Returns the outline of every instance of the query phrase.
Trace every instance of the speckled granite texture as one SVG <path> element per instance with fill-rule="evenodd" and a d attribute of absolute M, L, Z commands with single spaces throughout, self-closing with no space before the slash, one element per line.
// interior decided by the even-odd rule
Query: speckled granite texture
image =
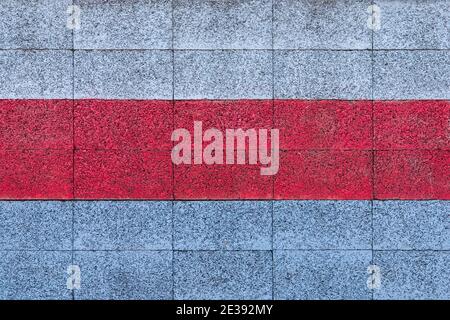
<path fill-rule="evenodd" d="M 34 136 L 0 126 L 0 184 L 4 201 L 0 201 L 0 299 L 450 299 L 450 205 L 448 200 L 329 200 L 329 194 L 352 199 L 369 199 L 391 195 L 388 191 L 411 181 L 419 187 L 401 191 L 405 198 L 429 194 L 439 199 L 430 181 L 435 171 L 425 164 L 430 157 L 447 166 L 449 147 L 448 117 L 433 117 L 433 111 L 416 105 L 410 110 L 401 104 L 377 102 L 373 100 L 450 100 L 450 9 L 449 0 L 332 0 L 110 0 L 2 0 L 0 6 L 0 99 L 67 99 L 41 113 L 33 113 Z M 279 179 L 274 184 L 282 197 L 294 200 L 211 201 L 131 201 L 156 184 L 165 189 L 159 198 L 166 199 L 177 192 L 188 194 L 189 190 L 172 190 L 169 179 L 174 174 L 170 165 L 161 169 L 164 177 L 152 175 L 153 166 L 142 167 L 138 188 L 136 176 L 116 172 L 113 165 L 119 163 L 124 172 L 148 159 L 162 159 L 162 153 L 151 153 L 143 143 L 151 134 L 144 129 L 127 141 L 128 127 L 144 127 L 146 122 L 121 118 L 121 113 L 129 104 L 120 105 L 113 117 L 119 125 L 109 123 L 114 106 L 101 106 L 109 116 L 78 127 L 84 132 L 95 131 L 97 135 L 80 134 L 67 119 L 72 112 L 72 99 L 165 100 L 156 105 L 131 105 L 133 116 L 142 120 L 143 108 L 161 108 L 157 117 L 162 136 L 173 120 L 168 115 L 174 99 L 248 99 L 367 100 L 367 117 L 372 118 L 371 109 L 380 110 L 375 123 L 402 140 L 391 141 L 375 129 L 373 142 L 368 138 L 372 131 L 359 123 L 361 117 L 340 117 L 342 123 L 351 122 L 359 136 L 351 140 L 346 131 L 330 132 L 330 128 L 317 126 L 308 132 L 312 138 L 303 144 L 318 149 L 307 152 L 296 150 L 305 163 L 321 163 L 305 173 L 289 163 L 290 154 L 284 155 Z M 317 174 L 346 162 L 361 164 L 356 171 L 348 168 L 333 176 L 329 189 L 322 189 L 325 200 L 303 201 L 317 185 L 329 185 Z M 38 164 L 31 180 L 40 188 L 24 191 L 23 168 L 9 165 L 14 162 Z M 69 264 L 81 267 L 81 287 L 72 291 L 66 288 Z M 80 28 L 72 30 L 66 27 L 70 4 L 81 7 Z M 381 28 L 374 32 L 367 24 L 372 3 L 381 9 Z M 276 109 L 282 125 L 294 132 L 297 113 Z M 73 107 L 74 116 L 98 112 L 94 102 L 85 101 Z M 14 113 L 3 104 L 1 116 L 11 122 L 26 123 L 23 112 Z M 368 288 L 369 265 L 379 266 L 381 286 Z M 373 187 L 377 179 L 372 179 L 373 159 L 386 178 L 390 176 L 389 184 Z M 14 196 L 31 195 L 40 200 L 44 189 L 51 198 L 44 201 L 15 201 Z M 125 201 L 99 201 L 95 194 L 106 198 L 113 188 Z M 392 174 L 400 165 L 416 180 L 406 181 Z M 64 139 L 64 133 L 75 136 L 75 157 L 63 153 L 73 143 Z M 311 177 L 295 185 L 283 186 L 283 177 Z M 50 132 L 38 119 L 49 116 L 59 129 Z M 253 193 L 267 195 L 274 191 L 271 184 L 256 186 Z M 152 149 L 168 149 L 167 140 L 151 139 Z M 54 201 L 75 196 L 93 197 L 93 201 Z M 372 153 L 372 144 L 395 151 Z M 81 174 L 74 177 L 72 159 L 77 160 Z M 313 145 L 317 136 L 323 137 L 329 145 Z M 89 186 L 78 193 L 71 185 L 79 183 Z M 445 174 L 438 177 L 442 188 L 449 185 Z M 328 122 L 330 115 L 325 106 L 320 116 Z M 88 180 L 99 172 L 109 179 Z M 180 172 L 178 178 L 194 181 L 186 172 Z M 432 127 L 442 131 L 431 131 L 427 118 L 437 120 Z M 223 192 L 240 197 L 232 188 Z M 50 188 L 54 179 L 59 181 L 57 189 Z M 206 194 L 217 186 L 204 186 Z M 346 151 L 329 151 L 330 145 Z M 314 113 L 303 113 L 315 122 Z M 355 185 L 347 178 L 356 176 Z"/>

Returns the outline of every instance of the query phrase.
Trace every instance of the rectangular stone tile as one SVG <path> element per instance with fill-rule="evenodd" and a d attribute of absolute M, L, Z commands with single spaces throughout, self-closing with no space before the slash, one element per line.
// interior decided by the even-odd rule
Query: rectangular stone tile
<path fill-rule="evenodd" d="M 395 1 L 388 0 L 377 0 L 374 2 L 380 9 L 380 25 L 381 29 L 373 35 L 374 49 L 450 49 L 450 34 L 449 30 L 450 22 L 450 3 L 446 0 L 433 0 L 435 1 L 421 0 Z"/>
<path fill-rule="evenodd" d="M 242 98 L 253 99 L 267 99 L 272 98 L 272 71 L 271 53 L 268 51 L 244 51 L 240 50 L 232 51 L 175 51 L 175 99 L 237 99 Z"/>
<path fill-rule="evenodd" d="M 156 201 L 84 201 L 82 202 L 75 202 L 74 213 L 74 248 L 77 250 L 151 250 L 172 249 L 172 206 L 170 202 Z"/>
<path fill-rule="evenodd" d="M 450 250 L 450 203 L 447 201 L 374 201 L 374 208 L 373 222 L 374 228 L 374 249 L 391 249 Z"/>
<path fill-rule="evenodd" d="M 174 254 L 174 281 L 175 299 L 198 300 L 261 300 L 272 299 L 272 254 L 268 251 L 189 251 L 185 252 L 177 251 Z"/>
<path fill-rule="evenodd" d="M 71 251 L 0 251 L 0 300 L 70 300 L 72 297 L 72 293 L 67 287 L 67 277 L 68 279 L 67 269 L 71 262 Z"/>
<path fill-rule="evenodd" d="M 272 5 L 270 0 L 264 0 L 260 1 L 254 0 L 222 1 L 206 0 L 174 0 L 174 47 L 180 49 L 271 49 L 272 43 L 271 29 L 272 19 Z"/>
<path fill-rule="evenodd" d="M 194 136 L 194 121 L 202 121 L 202 130 L 207 130 L 213 128 L 220 130 L 225 137 L 226 130 L 240 128 L 245 131 L 249 129 L 268 129 L 268 135 L 267 140 L 270 141 L 270 130 L 273 126 L 272 108 L 273 104 L 272 100 L 267 99 L 265 100 L 254 99 L 256 100 L 243 99 L 241 100 L 189 100 L 175 101 L 174 108 L 175 112 L 174 117 L 174 127 L 187 129 L 192 136 Z M 233 145 L 237 149 L 237 142 Z M 207 138 L 204 144 L 206 146 Z"/>
<path fill-rule="evenodd" d="M 51 201 L 0 201 L 0 250 L 70 250 L 72 245 L 72 204 L 69 202 Z"/>
<path fill-rule="evenodd" d="M 380 51 L 374 52 L 374 99 L 393 99 L 397 100 L 406 99 L 450 99 L 450 51 Z"/>
<path fill-rule="evenodd" d="M 372 107 L 371 101 L 306 100 L 274 100 L 274 128 L 279 129 L 280 137 L 280 147 L 284 150 L 317 149 L 371 149 L 372 139 L 371 113 Z"/>
<path fill-rule="evenodd" d="M 370 151 L 350 150 L 352 151 L 330 150 L 306 150 L 302 151 L 291 151 L 281 152 L 280 157 L 280 170 L 274 177 L 274 198 L 284 200 L 301 200 L 305 199 L 314 200 L 330 199 L 345 200 L 364 200 L 372 198 L 372 156 Z"/>
<path fill-rule="evenodd" d="M 450 263 L 450 253 L 446 251 L 374 251 L 374 264 L 380 267 L 381 281 L 380 289 L 374 291 L 374 299 L 389 300 L 431 300 L 439 299 L 446 300 L 450 299 L 450 274 L 448 270 Z"/>
<path fill-rule="evenodd" d="M 246 153 L 256 152 L 252 154 L 258 157 L 258 143 L 264 141 L 263 146 L 270 150 L 271 146 L 273 133 L 270 131 L 273 127 L 273 118 L 272 114 L 273 106 L 273 101 L 268 99 L 263 100 L 255 99 L 242 99 L 237 100 L 187 100 L 175 101 L 174 108 L 174 128 L 187 130 L 193 138 L 194 136 L 194 126 L 195 122 L 201 122 L 200 126 L 204 132 L 205 136 L 203 145 L 205 149 L 203 161 L 207 162 L 208 146 L 209 138 L 206 136 L 213 130 L 220 130 L 215 134 L 222 139 L 221 147 L 217 146 L 222 151 L 215 154 L 217 162 L 225 163 L 227 154 L 226 150 L 228 146 L 232 149 L 242 151 L 245 149 Z M 245 141 L 236 137 L 231 143 L 226 138 L 227 134 L 227 130 L 236 130 L 235 134 L 241 128 L 243 135 L 248 134 L 249 138 Z M 267 130 L 267 139 L 261 139 L 258 141 L 257 136 L 262 137 L 264 131 L 260 130 Z M 192 142 L 191 147 L 191 157 L 194 153 L 194 145 Z M 248 156 L 244 162 L 249 163 Z M 235 161 L 237 160 L 236 151 L 235 153 Z M 174 143 L 178 146 L 178 140 Z"/>
<path fill-rule="evenodd" d="M 312 0 L 274 0 L 274 44 L 275 48 L 286 49 L 367 49 L 371 48 L 371 35 L 372 31 L 367 27 L 367 20 L 368 16 L 367 9 L 371 5 L 371 0 L 340 0 L 336 1 Z"/>
<path fill-rule="evenodd" d="M 0 149 L 5 150 L 44 149 L 73 149 L 73 135 L 72 131 L 73 113 L 73 102 L 70 100 L 48 100 L 46 99 L 34 100 L 13 99 L 15 100 L 0 100 Z"/>
<path fill-rule="evenodd" d="M 0 199 L 70 199 L 73 195 L 73 150 L 9 150 L 7 151 L 0 151 Z"/>
<path fill-rule="evenodd" d="M 171 52 L 158 50 L 146 51 L 106 50 L 108 51 L 75 51 L 75 98 L 128 99 L 171 99 L 172 95 L 172 61 Z"/>
<path fill-rule="evenodd" d="M 75 299 L 84 300 L 165 300 L 172 299 L 172 253 L 169 251 L 75 251 L 74 256 L 74 264 L 80 266 L 81 276 L 80 289 L 75 291 Z"/>
<path fill-rule="evenodd" d="M 75 48 L 88 49 L 167 49 L 171 48 L 172 36 L 172 25 L 171 0 L 140 0 L 124 1 L 116 0 L 112 1 L 92 0 L 74 0 L 74 4 L 80 7 L 81 12 L 80 19 L 80 28 L 74 30 L 74 42 Z"/>
<path fill-rule="evenodd" d="M 3 0 L 0 7 L 0 48 L 3 49 L 33 48 L 38 49 L 68 49 L 72 48 L 72 30 L 67 27 L 67 22 L 69 15 L 67 11 L 70 5 L 72 5 L 72 0 L 43 0 L 37 1 L 15 0 Z"/>
<path fill-rule="evenodd" d="M 72 52 L 68 51 L 34 50 L 9 50 L 5 51 L 0 51 L 0 77 L 2 81 L 0 88 L 0 99 L 33 99 L 37 98 L 56 99 L 72 98 L 72 78 L 73 74 L 72 63 Z"/>
<path fill-rule="evenodd" d="M 175 199 L 201 199 L 205 200 L 238 199 L 271 199 L 272 195 L 273 175 L 261 175 L 261 168 L 266 167 L 259 164 L 213 164 L 209 165 L 204 163 L 200 165 L 190 164 L 180 164 L 174 166 L 174 193 Z"/>
<path fill-rule="evenodd" d="M 74 109 L 75 149 L 82 149 L 134 150 L 171 150 L 172 146 L 171 136 L 173 129 L 173 118 L 172 116 L 173 102 L 166 100 L 83 100 L 75 101 Z"/>
<path fill-rule="evenodd" d="M 271 202 L 255 201 L 179 201 L 174 203 L 174 249 L 183 250 L 270 250 L 272 246 L 272 223 Z"/>
<path fill-rule="evenodd" d="M 371 99 L 371 56 L 369 51 L 291 51 L 275 51 L 274 56 L 274 76 L 275 98 L 332 99 L 346 99 L 350 100 L 367 99 Z"/>
<path fill-rule="evenodd" d="M 76 150 L 74 159 L 75 198 L 84 199 L 171 199 L 173 191 L 172 182 L 172 164 L 169 152 L 135 151 L 109 150 Z"/>
<path fill-rule="evenodd" d="M 450 149 L 450 100 L 410 100 L 406 101 L 375 101 L 373 118 L 374 122 L 374 139 L 375 149 Z"/>
<path fill-rule="evenodd" d="M 275 250 L 274 255 L 274 299 L 285 300 L 371 300 L 371 291 L 367 286 L 367 278 L 368 280 L 367 268 L 371 263 L 371 250 L 351 251 L 283 251 Z"/>
<path fill-rule="evenodd" d="M 279 249 L 371 249 L 372 234 L 371 225 L 371 206 L 369 201 L 331 201 L 322 200 L 318 201 L 274 201 L 273 205 L 274 233 L 274 248 Z"/>
<path fill-rule="evenodd" d="M 376 199 L 384 199 L 439 200 L 450 200 L 450 172 L 448 169 L 450 161 L 450 150 L 396 150 L 394 151 L 376 151 L 374 157 L 374 193 Z"/>

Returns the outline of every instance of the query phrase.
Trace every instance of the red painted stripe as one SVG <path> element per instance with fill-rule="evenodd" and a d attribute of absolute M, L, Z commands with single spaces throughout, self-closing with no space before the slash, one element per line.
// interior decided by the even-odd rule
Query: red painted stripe
<path fill-rule="evenodd" d="M 375 155 L 375 196 L 379 199 L 450 199 L 450 151 L 436 150 L 402 150 L 398 151 L 377 151 Z"/>
<path fill-rule="evenodd" d="M 245 130 L 254 128 L 259 129 L 269 129 L 273 128 L 272 119 L 273 121 L 272 100 L 245 100 L 223 101 L 175 101 L 175 128 L 187 128 L 192 136 L 193 132 L 193 121 L 202 121 L 204 129 L 212 128 L 216 128 L 223 132 L 227 129 L 241 128 Z M 248 149 L 248 144 L 245 145 Z"/>
<path fill-rule="evenodd" d="M 129 150 L 171 150 L 172 144 L 170 139 L 173 125 L 172 115 L 172 102 L 155 100 L 149 101 L 119 101 L 80 100 L 75 103 L 74 115 L 75 139 L 75 145 L 76 149 Z"/>
<path fill-rule="evenodd" d="M 75 163 L 75 197 L 81 199 L 143 199 L 147 198 L 156 199 L 170 199 L 172 196 L 172 168 L 169 150 L 164 152 L 114 150 L 77 150 L 74 157 Z"/>
<path fill-rule="evenodd" d="M 261 176 L 259 166 L 249 165 L 184 165 L 179 165 L 174 167 L 175 193 L 175 199 L 272 199 L 272 176 Z"/>
<path fill-rule="evenodd" d="M 199 101 L 188 100 L 186 101 L 175 101 L 175 126 L 188 128 L 192 127 L 193 121 L 202 121 L 205 127 L 214 127 L 223 131 L 227 128 L 241 128 L 245 129 L 252 128 L 272 128 L 272 100 L 247 100 Z"/>
<path fill-rule="evenodd" d="M 369 199 L 375 197 L 381 199 L 450 199 L 450 124 L 450 101 L 318 101 L 284 100 L 186 101 L 80 100 L 0 100 L 0 198 L 9 199 L 97 199 L 262 199 Z M 193 121 L 203 121 L 203 130 L 213 127 L 221 130 L 241 128 L 245 129 L 278 128 L 280 132 L 280 170 L 275 176 L 260 176 L 260 165 L 172 165 L 170 154 L 172 144 L 170 137 L 174 128 L 185 128 L 192 132 Z"/>
<path fill-rule="evenodd" d="M 72 149 L 72 100 L 0 100 L 0 150 L 47 149 Z"/>
<path fill-rule="evenodd" d="M 3 199 L 69 199 L 73 197 L 72 168 L 72 154 L 71 150 L 0 150 L 0 197 Z"/>
<path fill-rule="evenodd" d="M 370 101 L 337 101 L 333 100 L 321 101 L 283 100 L 275 101 L 274 127 L 279 128 L 283 149 L 288 150 L 311 149 L 351 149 L 355 150 L 366 149 L 371 149 L 372 142 L 371 135 L 371 110 L 372 106 Z"/>
<path fill-rule="evenodd" d="M 276 199 L 370 199 L 372 196 L 372 171 L 371 169 L 372 159 L 370 151 L 350 151 L 330 150 L 308 151 L 292 151 L 284 152 L 280 160 L 281 165 L 280 172 L 275 176 L 274 190 Z"/>
<path fill-rule="evenodd" d="M 375 149 L 450 149 L 450 101 L 425 101 L 377 101 L 374 103 L 375 143 Z"/>

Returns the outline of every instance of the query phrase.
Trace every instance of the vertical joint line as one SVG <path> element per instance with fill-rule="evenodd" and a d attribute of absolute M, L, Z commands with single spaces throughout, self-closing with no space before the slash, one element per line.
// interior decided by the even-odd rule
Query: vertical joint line
<path fill-rule="evenodd" d="M 374 264 L 374 210 L 375 188 L 375 141 L 374 112 L 374 30 L 372 27 L 371 32 L 371 120 L 372 128 L 371 126 L 372 146 L 371 158 L 372 162 L 372 188 L 371 211 L 371 264 Z M 373 0 L 371 1 L 372 7 L 372 16 L 373 18 L 375 1 Z M 374 292 L 375 291 L 371 290 L 371 299 L 374 300 Z"/>
<path fill-rule="evenodd" d="M 171 38 L 172 72 L 172 132 L 175 128 L 175 64 L 174 31 L 174 2 L 175 1 L 171 0 Z M 174 173 L 175 167 L 172 161 L 172 190 L 171 213 L 171 241 L 172 253 L 171 251 L 172 259 L 172 299 L 175 300 L 175 285 L 174 248 L 174 212 L 175 190 L 175 184 Z M 172 141 L 172 149 L 175 143 Z"/>
<path fill-rule="evenodd" d="M 274 83 L 275 79 L 274 56 L 275 53 L 274 48 L 274 0 L 272 0 L 271 3 L 271 63 L 272 97 L 272 128 L 274 128 L 275 122 L 275 88 Z M 274 261 L 274 183 L 275 177 L 273 176 L 271 177 L 272 187 L 272 195 L 270 203 L 271 211 L 271 247 L 272 269 L 272 300 L 276 299 L 275 298 L 274 291 L 275 284 L 274 277 L 274 266 L 275 268 Z"/>
<path fill-rule="evenodd" d="M 75 220 L 75 205 L 74 201 L 75 197 L 75 120 L 75 74 L 75 68 L 74 57 L 75 53 L 74 36 L 74 29 L 71 30 L 72 54 L 72 200 L 70 201 L 71 205 L 72 220 L 71 231 L 71 264 L 74 265 L 74 238 L 75 234 L 74 230 Z M 75 291 L 73 288 L 71 291 L 71 296 L 72 300 L 75 300 Z M 72 0 L 72 7 L 74 4 L 74 0 Z"/>

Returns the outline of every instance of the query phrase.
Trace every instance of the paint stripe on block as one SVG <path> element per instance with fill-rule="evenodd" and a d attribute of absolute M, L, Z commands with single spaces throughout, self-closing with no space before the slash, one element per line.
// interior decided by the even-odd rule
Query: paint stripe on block
<path fill-rule="evenodd" d="M 3 199 L 67 199 L 72 198 L 72 150 L 11 150 L 9 151 L 0 151 L 0 197 Z"/>
<path fill-rule="evenodd" d="M 0 178 L 0 198 L 7 199 L 93 199 L 343 199 L 449 199 L 449 136 L 450 102 L 441 100 L 407 101 L 375 101 L 372 109 L 371 101 L 240 100 L 214 101 L 118 100 L 0 100 Z M 275 176 L 264 176 L 260 174 L 261 164 L 230 165 L 223 164 L 205 165 L 184 164 L 172 165 L 170 151 L 172 147 L 171 135 L 174 128 L 185 128 L 192 133 L 193 121 L 203 121 L 203 131 L 213 127 L 223 131 L 227 129 L 276 128 L 280 129 L 280 168 Z"/>
<path fill-rule="evenodd" d="M 173 147 L 170 138 L 173 124 L 171 115 L 172 111 L 172 102 L 163 100 L 80 100 L 75 104 L 74 115 L 75 139 L 75 145 L 76 149 L 90 150 L 92 149 L 121 150 L 169 150 Z"/>
<path fill-rule="evenodd" d="M 39 100 L 0 100 L 0 150 L 47 149 L 72 149 L 72 110 L 73 102 L 70 100 Z"/>
<path fill-rule="evenodd" d="M 375 197 L 378 199 L 450 199 L 450 151 L 434 150 L 401 150 L 399 151 L 376 151 L 374 168 L 375 174 Z"/>

